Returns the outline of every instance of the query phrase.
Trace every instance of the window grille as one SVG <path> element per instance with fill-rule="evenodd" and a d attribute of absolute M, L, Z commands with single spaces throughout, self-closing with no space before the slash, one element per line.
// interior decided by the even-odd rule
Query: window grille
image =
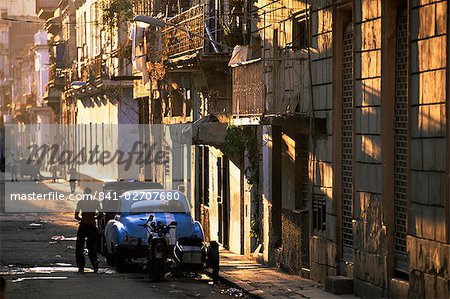
<path fill-rule="evenodd" d="M 342 238 L 344 247 L 352 247 L 353 243 L 352 227 L 353 199 L 353 112 L 353 27 L 351 23 L 346 26 L 343 38 L 342 75 L 342 168 L 341 172 L 342 182 Z"/>
<path fill-rule="evenodd" d="M 407 170 L 408 123 L 408 50 L 407 19 L 406 12 L 403 12 L 397 19 L 396 57 L 395 88 L 394 129 L 394 216 L 395 222 L 394 249 L 396 256 L 396 269 L 402 271 L 407 271 L 406 253 L 407 217 L 407 190 L 408 186 L 407 181 Z"/>

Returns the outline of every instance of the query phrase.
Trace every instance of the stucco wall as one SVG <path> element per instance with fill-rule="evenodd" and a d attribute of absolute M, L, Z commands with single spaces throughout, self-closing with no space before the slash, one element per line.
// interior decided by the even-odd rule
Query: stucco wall
<path fill-rule="evenodd" d="M 124 127 L 118 128 L 119 124 L 126 125 L 137 123 L 137 117 L 136 104 L 132 99 L 131 90 L 123 93 L 120 99 L 106 99 L 97 97 L 87 98 L 77 101 L 77 117 L 76 121 L 77 127 L 86 129 L 87 135 L 86 140 L 83 133 L 78 137 L 80 141 L 78 147 L 84 146 L 90 149 L 91 132 L 92 130 L 92 145 L 98 144 L 102 148 L 108 149 L 112 152 L 119 148 L 124 149 L 131 145 L 122 144 L 122 141 L 128 136 L 120 136 L 124 131 Z M 115 180 L 119 178 L 138 178 L 138 171 L 135 164 L 127 171 L 123 169 L 119 169 L 118 165 L 112 163 L 107 165 L 84 165 L 80 166 L 80 173 L 97 179 L 106 180 Z M 128 125 L 127 129 L 131 128 Z"/>

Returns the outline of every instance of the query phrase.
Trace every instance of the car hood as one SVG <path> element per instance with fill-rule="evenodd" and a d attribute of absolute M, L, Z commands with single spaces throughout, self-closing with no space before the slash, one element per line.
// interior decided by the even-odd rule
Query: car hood
<path fill-rule="evenodd" d="M 143 238 L 143 240 L 147 240 L 147 229 L 139 225 L 145 224 L 150 215 L 153 215 L 153 219 L 154 223 L 159 221 L 168 226 L 173 221 L 177 222 L 177 226 L 175 231 L 175 235 L 176 239 L 183 237 L 189 237 L 193 236 L 194 230 L 194 223 L 190 215 L 185 213 L 145 213 L 141 214 L 137 214 L 122 216 L 119 221 L 122 223 L 126 230 L 127 234 L 131 237 Z"/>

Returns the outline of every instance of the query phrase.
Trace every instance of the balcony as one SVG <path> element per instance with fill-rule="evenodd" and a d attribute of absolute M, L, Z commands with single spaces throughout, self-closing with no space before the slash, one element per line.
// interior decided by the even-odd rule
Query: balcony
<path fill-rule="evenodd" d="M 261 115 L 265 113 L 265 109 L 264 100 L 265 98 L 263 80 L 263 64 L 261 60 L 257 60 L 257 61 L 232 68 L 232 80 L 233 84 L 232 93 L 232 114 L 237 116 L 242 115 Z"/>
<path fill-rule="evenodd" d="M 54 17 L 49 17 L 45 24 L 45 30 L 50 33 L 54 35 L 58 35 L 60 33 L 62 25 L 62 20 L 61 16 L 56 16 Z"/>
<path fill-rule="evenodd" d="M 94 75 L 95 79 L 100 79 L 104 77 L 105 77 L 106 73 L 104 68 L 102 55 L 100 54 L 95 57 L 93 61 L 93 67 Z"/>
<path fill-rule="evenodd" d="M 172 26 L 167 26 L 162 32 L 162 39 L 165 56 L 172 58 L 190 54 L 197 52 L 204 53 L 220 53 L 229 52 L 235 44 L 242 44 L 243 40 L 242 28 L 229 25 L 232 24 L 241 24 L 234 19 L 240 18 L 240 16 L 226 14 L 216 10 L 208 8 L 208 6 L 202 4 L 193 7 L 167 20 L 166 23 L 176 25 L 176 27 Z M 228 48 L 206 41 L 203 37 L 217 42 L 227 46 Z"/>
<path fill-rule="evenodd" d="M 51 17 L 52 17 L 54 12 L 57 7 L 60 0 L 37 0 L 36 3 L 36 12 L 38 13 L 38 17 L 41 19 L 46 20 Z"/>
<path fill-rule="evenodd" d="M 304 110 L 308 109 L 309 99 L 307 95 L 299 98 L 295 97 L 293 101 L 288 102 L 287 92 L 278 90 L 278 95 L 273 95 L 273 88 L 271 94 L 266 94 L 266 89 L 264 73 L 264 62 L 260 59 L 248 60 L 232 66 L 232 125 L 239 125 L 265 124 L 270 125 L 292 125 L 297 127 L 300 133 L 309 134 L 309 128 L 311 124 L 311 120 L 308 114 L 296 109 L 286 109 L 287 103 L 297 104 L 300 108 L 302 103 L 306 103 Z M 314 123 L 313 127 L 317 136 L 326 134 L 327 130 L 327 118 L 323 116 L 316 116 L 313 120 Z M 309 91 L 306 89 L 301 89 L 301 91 Z"/>
<path fill-rule="evenodd" d="M 91 81 L 92 75 L 92 68 L 91 64 L 82 64 L 80 67 L 80 80 L 86 82 Z"/>
<path fill-rule="evenodd" d="M 64 81 L 62 73 L 62 69 L 57 67 L 55 62 L 54 64 L 50 65 L 49 70 L 49 81 L 48 85 L 51 86 L 57 86 L 59 87 L 64 85 Z"/>
<path fill-rule="evenodd" d="M 189 31 L 197 35 L 203 36 L 205 32 L 204 5 L 197 5 L 180 14 L 170 19 L 169 23 L 173 24 L 177 24 L 177 28 L 173 27 L 169 27 L 163 30 L 163 43 L 167 49 L 165 54 L 169 57 L 190 53 L 204 48 L 204 39 L 198 36 L 189 36 L 187 32 L 179 29 L 178 28 L 189 28 Z"/>

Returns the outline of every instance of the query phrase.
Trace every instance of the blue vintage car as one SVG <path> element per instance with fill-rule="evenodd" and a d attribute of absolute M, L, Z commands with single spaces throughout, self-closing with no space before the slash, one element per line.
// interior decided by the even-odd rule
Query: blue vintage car
<path fill-rule="evenodd" d="M 104 232 L 106 247 L 106 254 L 108 262 L 114 264 L 119 267 L 124 265 L 128 260 L 146 257 L 148 250 L 148 232 L 144 226 L 152 214 L 153 216 L 153 221 L 168 225 L 174 222 L 177 222 L 176 228 L 170 236 L 171 241 L 169 245 L 175 246 L 177 240 L 189 238 L 204 240 L 204 235 L 203 230 L 199 222 L 193 220 L 190 211 L 191 209 L 188 200 L 182 192 L 174 190 L 152 189 L 142 189 L 140 190 L 132 190 L 124 192 L 119 199 L 119 208 L 114 218 L 107 223 Z"/>

